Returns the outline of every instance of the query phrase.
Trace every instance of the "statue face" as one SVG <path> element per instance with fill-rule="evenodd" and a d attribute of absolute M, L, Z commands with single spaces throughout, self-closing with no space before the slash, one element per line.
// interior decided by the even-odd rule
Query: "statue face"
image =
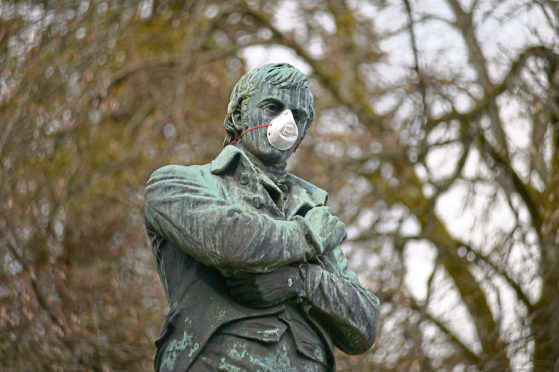
<path fill-rule="evenodd" d="M 246 104 L 242 106 L 241 110 L 243 131 L 247 129 L 258 125 L 267 124 L 282 112 L 287 109 L 291 110 L 301 136 L 305 134 L 305 127 L 310 113 L 306 110 L 309 106 L 309 93 L 308 89 L 299 89 L 295 88 L 281 89 L 275 87 L 268 84 L 263 84 L 260 90 L 247 99 Z M 290 148 L 286 150 L 280 150 L 271 146 L 267 139 L 267 133 L 266 128 L 260 128 L 250 131 L 245 134 L 238 146 L 256 157 L 263 163 L 267 165 L 274 165 L 283 163 L 290 157 L 297 145 L 297 142 Z"/>

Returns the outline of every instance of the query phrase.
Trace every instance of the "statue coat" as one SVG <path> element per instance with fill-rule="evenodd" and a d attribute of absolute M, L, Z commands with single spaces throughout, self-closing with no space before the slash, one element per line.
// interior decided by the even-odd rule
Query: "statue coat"
<path fill-rule="evenodd" d="M 213 334 L 223 325 L 242 324 L 252 319 L 288 319 L 286 328 L 295 328 L 295 347 L 300 354 L 326 362 L 330 369 L 334 369 L 333 345 L 350 354 L 362 353 L 370 348 L 375 341 L 379 309 L 379 299 L 360 285 L 356 275 L 347 266 L 347 260 L 338 245 L 346 236 L 346 231 L 322 231 L 319 222 L 308 218 L 310 209 L 326 205 L 328 194 L 323 190 L 291 174 L 286 179 L 287 190 L 282 191 L 272 180 L 252 163 L 242 150 L 229 144 L 211 164 L 190 166 L 170 165 L 157 170 L 148 181 L 145 191 L 145 223 L 160 277 L 170 305 L 161 334 L 156 342 L 157 352 L 155 362 L 156 371 L 186 371 Z M 299 301 L 290 300 L 272 307 L 254 308 L 238 303 L 230 296 L 227 286 L 227 276 L 235 272 L 268 273 L 284 265 L 305 264 L 304 298 Z M 267 332 L 259 332 L 263 342 L 274 342 L 274 326 Z M 294 327 L 291 318 L 293 314 L 303 326 Z"/>

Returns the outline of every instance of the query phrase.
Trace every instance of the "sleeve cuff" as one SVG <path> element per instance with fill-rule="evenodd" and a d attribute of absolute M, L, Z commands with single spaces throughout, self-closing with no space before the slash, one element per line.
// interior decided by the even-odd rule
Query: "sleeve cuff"
<path fill-rule="evenodd" d="M 303 306 L 304 311 L 308 313 L 312 307 L 311 299 L 313 298 L 313 295 L 320 283 L 320 279 L 322 275 L 322 270 L 319 266 L 311 264 L 305 263 L 299 265 L 298 269 L 300 277 L 303 282 L 303 293 L 297 298 L 298 302 Z"/>

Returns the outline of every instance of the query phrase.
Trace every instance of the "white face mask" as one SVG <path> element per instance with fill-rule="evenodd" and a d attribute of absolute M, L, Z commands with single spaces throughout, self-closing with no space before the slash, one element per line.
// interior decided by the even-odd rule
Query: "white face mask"
<path fill-rule="evenodd" d="M 280 150 L 286 150 L 293 146 L 298 140 L 299 135 L 298 133 L 298 129 L 291 111 L 292 110 L 286 109 L 271 121 L 270 125 L 267 129 L 267 138 L 271 146 Z"/>

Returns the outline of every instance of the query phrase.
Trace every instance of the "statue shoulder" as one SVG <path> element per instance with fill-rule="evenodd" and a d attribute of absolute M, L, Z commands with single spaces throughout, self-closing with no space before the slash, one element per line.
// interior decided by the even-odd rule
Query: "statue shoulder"
<path fill-rule="evenodd" d="M 150 177 L 148 184 L 154 182 L 170 179 L 187 179 L 193 181 L 197 180 L 202 181 L 206 180 L 210 175 L 210 164 L 200 165 L 194 165 L 186 166 L 173 164 L 175 165 L 167 165 L 160 168 L 155 171 Z"/>

